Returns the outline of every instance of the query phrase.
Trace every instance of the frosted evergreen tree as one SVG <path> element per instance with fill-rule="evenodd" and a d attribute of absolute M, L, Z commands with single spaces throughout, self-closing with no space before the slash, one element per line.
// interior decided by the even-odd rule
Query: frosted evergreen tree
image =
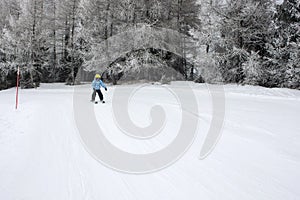
<path fill-rule="evenodd" d="M 220 58 L 220 68 L 224 76 L 225 81 L 242 83 L 244 79 L 243 68 L 243 63 L 247 61 L 251 51 L 258 52 L 258 56 L 264 56 L 266 53 L 265 43 L 270 35 L 270 29 L 273 24 L 273 20 L 275 12 L 275 5 L 273 1 L 265 0 L 261 1 L 251 0 L 252 1 L 244 0 L 240 0 L 236 1 L 230 1 L 225 5 L 223 9 L 215 9 L 218 14 L 223 18 L 222 21 L 221 33 L 222 37 L 221 44 L 224 50 L 223 54 Z"/>
<path fill-rule="evenodd" d="M 257 54 L 259 53 L 251 52 L 249 56 L 248 55 L 248 60 L 242 64 L 243 72 L 244 76 L 244 80 L 243 82 L 244 84 L 257 85 L 261 82 L 262 71 L 261 68 L 261 63 L 260 56 Z"/>
<path fill-rule="evenodd" d="M 277 9 L 276 22 L 275 26 L 273 30 L 274 34 L 267 42 L 267 54 L 264 60 L 264 66 L 265 72 L 268 77 L 272 77 L 267 82 L 266 86 L 270 86 L 298 88 L 299 90 L 299 55 L 300 47 L 299 49 L 300 41 L 300 11 L 299 7 L 300 3 L 299 1 L 289 0 L 285 0 Z"/>

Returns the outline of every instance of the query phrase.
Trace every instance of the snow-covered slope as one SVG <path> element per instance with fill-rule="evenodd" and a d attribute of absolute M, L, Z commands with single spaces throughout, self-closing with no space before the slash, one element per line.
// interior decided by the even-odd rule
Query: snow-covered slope
<path fill-rule="evenodd" d="M 226 117 L 222 136 L 215 149 L 205 160 L 198 160 L 200 151 L 211 121 L 212 110 L 211 99 L 205 85 L 194 85 L 193 87 L 199 106 L 199 124 L 197 138 L 189 150 L 178 162 L 163 170 L 151 174 L 135 175 L 120 173 L 104 166 L 97 161 L 87 152 L 82 143 L 74 120 L 73 101 L 73 94 L 74 88 L 58 84 L 43 84 L 41 88 L 29 90 L 21 90 L 19 110 L 14 110 L 14 89 L 0 91 L 0 199 L 7 200 L 23 199 L 28 200 L 64 200 L 135 199 L 150 200 L 161 199 L 165 200 L 184 199 L 194 200 L 205 199 L 279 199 L 300 199 L 300 193 L 298 181 L 300 177 L 300 128 L 299 124 L 300 102 L 300 92 L 286 89 L 266 89 L 258 87 L 225 85 L 226 101 Z M 97 121 L 109 140 L 118 148 L 134 153 L 147 153 L 157 151 L 171 142 L 175 135 L 180 123 L 180 107 L 173 96 L 156 85 L 150 85 L 134 95 L 129 105 L 130 116 L 135 123 L 141 126 L 149 124 L 149 111 L 152 104 L 159 103 L 166 109 L 167 121 L 164 131 L 158 136 L 148 140 L 136 140 L 123 134 L 114 123 L 112 112 L 112 97 L 115 87 L 110 87 L 108 92 L 104 92 L 107 101 L 105 105 L 99 104 L 94 106 Z M 90 90 L 88 84 L 85 89 Z M 87 104 L 90 99 L 87 95 Z"/>

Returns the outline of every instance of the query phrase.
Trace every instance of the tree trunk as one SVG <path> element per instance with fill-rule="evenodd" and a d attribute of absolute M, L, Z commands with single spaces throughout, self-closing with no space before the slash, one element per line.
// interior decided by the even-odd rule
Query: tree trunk
<path fill-rule="evenodd" d="M 56 47 L 56 4 L 55 0 L 54 0 L 53 7 L 53 14 L 54 20 L 53 24 L 54 22 L 53 27 L 54 25 L 53 30 L 53 68 L 55 69 L 57 64 L 57 60 Z"/>
<path fill-rule="evenodd" d="M 73 0 L 72 15 L 72 20 L 71 37 L 71 52 L 72 50 L 71 54 L 72 58 L 71 56 L 72 61 L 71 63 L 72 65 L 71 70 L 72 70 L 71 72 L 72 84 L 75 85 L 75 71 L 74 54 L 74 39 L 75 23 L 75 16 L 76 12 L 75 14 L 76 8 L 76 0 Z"/>

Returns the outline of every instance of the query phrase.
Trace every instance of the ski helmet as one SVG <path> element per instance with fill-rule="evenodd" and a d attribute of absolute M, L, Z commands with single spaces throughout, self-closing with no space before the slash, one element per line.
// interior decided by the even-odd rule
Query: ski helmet
<path fill-rule="evenodd" d="M 95 76 L 96 80 L 97 78 L 101 78 L 100 74 L 96 74 Z"/>

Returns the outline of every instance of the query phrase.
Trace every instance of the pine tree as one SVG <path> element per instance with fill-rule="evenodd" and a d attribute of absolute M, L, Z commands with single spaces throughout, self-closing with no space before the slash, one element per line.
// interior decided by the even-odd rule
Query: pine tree
<path fill-rule="evenodd" d="M 283 4 L 279 7 L 278 16 L 279 22 L 278 20 L 278 25 L 280 28 L 279 34 L 282 39 L 283 40 L 278 48 L 282 49 L 281 59 L 287 61 L 285 66 L 279 66 L 282 68 L 286 68 L 284 79 L 284 84 L 283 86 L 287 87 L 300 89 L 300 65 L 299 67 L 300 59 L 300 47 L 299 49 L 300 41 L 300 2 L 296 0 L 285 0 Z"/>
<path fill-rule="evenodd" d="M 270 37 L 266 44 L 267 54 L 264 59 L 263 68 L 265 69 L 265 73 L 268 74 L 265 86 L 276 87 L 282 87 L 299 88 L 299 60 L 300 28 L 300 15 L 299 2 L 292 0 L 285 0 L 282 4 L 277 7 L 277 14 L 275 18 L 275 25 L 273 29 L 274 36 Z"/>
<path fill-rule="evenodd" d="M 260 56 L 257 54 L 259 53 L 251 52 L 247 61 L 242 64 L 244 77 L 244 81 L 243 82 L 244 84 L 257 85 L 261 83 L 262 70 L 261 69 L 261 63 Z"/>
<path fill-rule="evenodd" d="M 222 40 L 221 44 L 225 51 L 221 59 L 221 70 L 224 75 L 225 81 L 242 83 L 245 77 L 243 73 L 243 63 L 248 61 L 250 53 L 256 51 L 261 58 L 267 54 L 265 43 L 266 44 L 267 40 L 272 33 L 270 30 L 274 24 L 273 20 L 275 12 L 274 9 L 274 3 L 269 0 L 260 0 L 262 1 L 254 0 L 249 1 L 243 0 L 239 0 L 237 1 L 230 1 L 223 10 L 216 10 L 223 19 L 221 31 L 222 36 Z"/>

